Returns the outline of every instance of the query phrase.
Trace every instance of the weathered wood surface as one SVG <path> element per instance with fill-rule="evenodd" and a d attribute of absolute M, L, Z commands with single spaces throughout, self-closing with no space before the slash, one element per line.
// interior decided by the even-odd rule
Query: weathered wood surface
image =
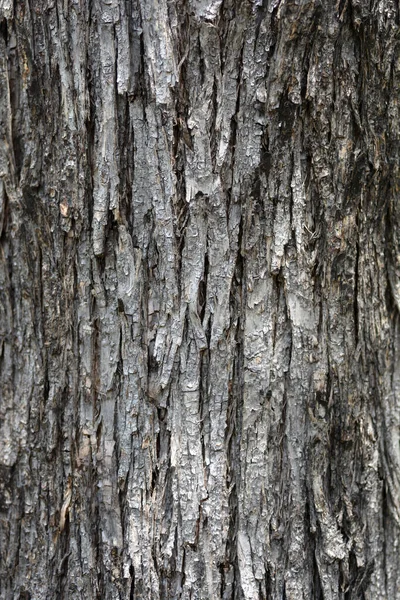
<path fill-rule="evenodd" d="M 400 597 L 400 395 L 400 250 L 399 151 L 400 37 L 398 0 L 254 0 L 0 0 L 0 392 L 0 600 L 149 599 L 394 600 Z"/>

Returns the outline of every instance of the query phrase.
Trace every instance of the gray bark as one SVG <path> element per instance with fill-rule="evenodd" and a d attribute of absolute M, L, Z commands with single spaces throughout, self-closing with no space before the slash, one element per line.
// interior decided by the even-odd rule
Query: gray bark
<path fill-rule="evenodd" d="M 399 154 L 400 37 L 398 0 L 15 0 L 0 0 L 0 426 L 0 600 L 96 599 L 371 600 L 400 599 L 400 360 L 400 187 Z"/>

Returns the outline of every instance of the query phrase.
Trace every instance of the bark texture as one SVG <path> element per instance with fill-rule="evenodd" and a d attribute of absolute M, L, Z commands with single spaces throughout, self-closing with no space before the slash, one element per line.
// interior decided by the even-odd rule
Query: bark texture
<path fill-rule="evenodd" d="M 23 0 L 0 0 L 0 425 L 0 600 L 137 600 L 142 599 L 395 600 L 400 598 L 400 250 L 399 159 L 400 37 L 399 0 Z"/>

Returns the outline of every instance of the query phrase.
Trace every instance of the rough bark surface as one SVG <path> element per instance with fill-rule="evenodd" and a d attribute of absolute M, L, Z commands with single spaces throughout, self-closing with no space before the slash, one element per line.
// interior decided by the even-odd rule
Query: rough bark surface
<path fill-rule="evenodd" d="M 0 425 L 0 600 L 99 599 L 384 600 L 400 598 L 400 204 L 399 139 L 400 41 L 399 0 L 0 0 Z"/>

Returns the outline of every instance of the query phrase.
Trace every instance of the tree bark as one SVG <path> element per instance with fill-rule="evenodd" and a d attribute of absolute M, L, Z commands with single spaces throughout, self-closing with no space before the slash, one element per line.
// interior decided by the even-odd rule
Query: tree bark
<path fill-rule="evenodd" d="M 400 599 L 400 210 L 399 199 L 400 65 L 399 0 L 0 0 L 0 427 L 0 600 L 98 599 L 367 600 Z"/>

